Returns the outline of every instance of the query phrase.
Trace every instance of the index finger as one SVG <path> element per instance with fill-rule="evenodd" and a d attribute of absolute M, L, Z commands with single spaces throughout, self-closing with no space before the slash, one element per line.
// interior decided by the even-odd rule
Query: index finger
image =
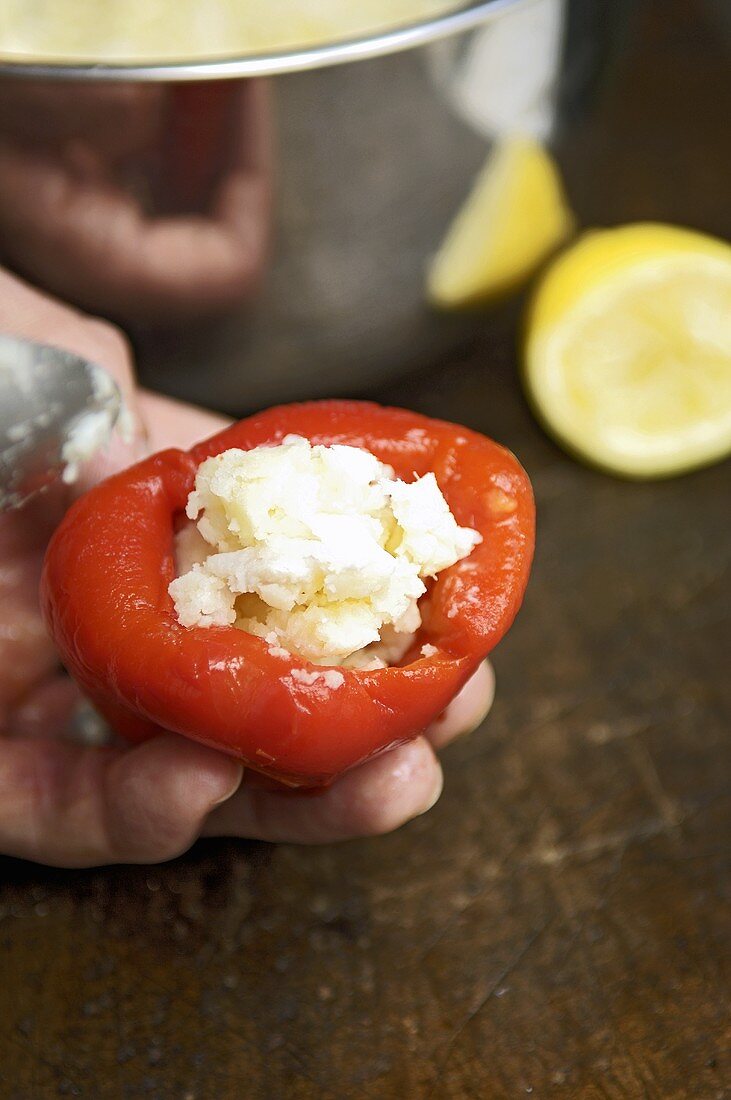
<path fill-rule="evenodd" d="M 171 859 L 186 850 L 199 834 L 204 819 L 215 806 L 235 793 L 243 774 L 240 763 L 216 751 L 169 734 L 128 750 L 87 748 L 64 741 L 0 739 L 0 852 L 57 866 L 82 867 L 121 862 L 150 863 Z"/>

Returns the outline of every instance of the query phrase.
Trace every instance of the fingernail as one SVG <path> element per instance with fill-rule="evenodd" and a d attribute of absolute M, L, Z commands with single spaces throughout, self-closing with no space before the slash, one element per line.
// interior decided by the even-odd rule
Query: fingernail
<path fill-rule="evenodd" d="M 151 451 L 145 435 L 138 434 L 126 439 L 115 429 L 106 445 L 82 465 L 73 486 L 74 495 L 79 495 L 100 481 L 148 457 Z"/>
<path fill-rule="evenodd" d="M 420 816 L 427 813 L 432 809 L 439 799 L 442 793 L 444 783 L 443 774 L 440 768 L 436 777 L 435 783 L 429 800 L 427 804 L 420 812 L 417 816 Z"/>
<path fill-rule="evenodd" d="M 136 410 L 132 409 L 128 401 L 123 401 L 114 429 L 114 438 L 122 443 L 126 447 L 132 461 L 139 461 L 149 456 L 150 452 L 149 438 L 146 426 Z"/>
<path fill-rule="evenodd" d="M 475 731 L 484 722 L 492 707 L 495 694 L 495 680 L 491 665 L 486 660 L 453 700 L 446 712 L 456 736 L 465 736 Z"/>
<path fill-rule="evenodd" d="M 235 776 L 229 788 L 223 795 L 211 803 L 211 810 L 229 800 L 238 790 L 243 779 L 244 771 L 244 767 L 236 761 L 231 760 L 231 764 L 235 767 Z"/>
<path fill-rule="evenodd" d="M 130 445 L 130 452 L 134 463 L 141 461 L 149 457 L 151 452 L 148 436 L 144 433 L 136 435 Z"/>
<path fill-rule="evenodd" d="M 128 423 L 124 425 L 119 422 L 115 428 L 114 437 L 127 451 L 130 462 L 135 463 L 149 457 L 151 450 L 147 431 L 138 418 L 132 418 L 130 413 Z"/>

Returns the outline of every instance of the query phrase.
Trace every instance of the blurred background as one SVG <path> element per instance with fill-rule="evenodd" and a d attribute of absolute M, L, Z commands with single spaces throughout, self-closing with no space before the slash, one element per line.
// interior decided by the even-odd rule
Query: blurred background
<path fill-rule="evenodd" d="M 531 137 L 574 166 L 568 182 L 580 216 L 597 217 L 590 198 L 609 184 L 587 159 L 583 146 L 632 25 L 632 0 L 506 0 L 460 5 L 451 0 L 404 0 L 398 5 L 283 4 L 266 12 L 226 0 L 207 5 L 204 19 L 195 3 L 177 4 L 172 21 L 167 4 L 9 3 L 0 19 L 0 53 L 5 59 L 0 128 L 5 160 L 0 196 L 0 249 L 6 263 L 59 296 L 121 323 L 133 338 L 143 379 L 167 392 L 237 413 L 276 400 L 356 392 L 465 348 L 484 320 L 441 313 L 427 305 L 426 272 L 492 146 L 517 134 Z M 241 73 L 246 79 L 214 82 Z"/>

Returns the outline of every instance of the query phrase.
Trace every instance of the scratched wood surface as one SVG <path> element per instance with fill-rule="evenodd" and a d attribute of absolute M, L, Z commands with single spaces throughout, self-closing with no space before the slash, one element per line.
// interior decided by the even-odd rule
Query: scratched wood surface
<path fill-rule="evenodd" d="M 320 849 L 209 841 L 167 867 L 66 873 L 8 861 L 0 862 L 0 1096 L 25 1099 L 64 1096 L 215 1100 L 544 1097 L 675 1100 L 731 1096 L 728 976 L 722 962 L 728 957 L 729 719 L 729 464 L 656 486 L 625 484 L 580 467 L 549 444 L 530 418 L 515 381 L 515 318 L 491 319 L 479 347 L 463 361 L 381 395 L 483 429 L 516 449 L 533 477 L 541 520 L 535 574 L 522 615 L 495 657 L 499 688 L 493 714 L 478 732 L 445 752 L 446 790 L 435 810 L 391 837 Z M 642 217 L 675 219 L 729 235 L 728 57 L 711 7 L 649 3 L 623 64 L 624 79 L 608 92 L 600 115 L 564 153 L 572 188 L 585 219 L 609 222 Z"/>

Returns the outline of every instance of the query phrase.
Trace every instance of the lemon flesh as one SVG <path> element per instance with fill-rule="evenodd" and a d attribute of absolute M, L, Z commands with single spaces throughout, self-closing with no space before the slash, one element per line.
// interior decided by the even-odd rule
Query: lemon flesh
<path fill-rule="evenodd" d="M 529 396 L 548 429 L 567 446 L 597 465 L 627 477 L 654 478 L 683 472 L 719 459 L 731 451 L 731 245 L 700 234 L 671 226 L 641 224 L 587 234 L 548 269 L 529 311 L 524 378 Z"/>
<path fill-rule="evenodd" d="M 441 308 L 455 308 L 485 303 L 520 287 L 546 258 L 571 233 L 573 221 L 557 166 L 547 151 L 539 142 L 527 137 L 511 137 L 503 140 L 489 156 L 431 265 L 428 275 L 428 293 L 430 301 Z"/>

